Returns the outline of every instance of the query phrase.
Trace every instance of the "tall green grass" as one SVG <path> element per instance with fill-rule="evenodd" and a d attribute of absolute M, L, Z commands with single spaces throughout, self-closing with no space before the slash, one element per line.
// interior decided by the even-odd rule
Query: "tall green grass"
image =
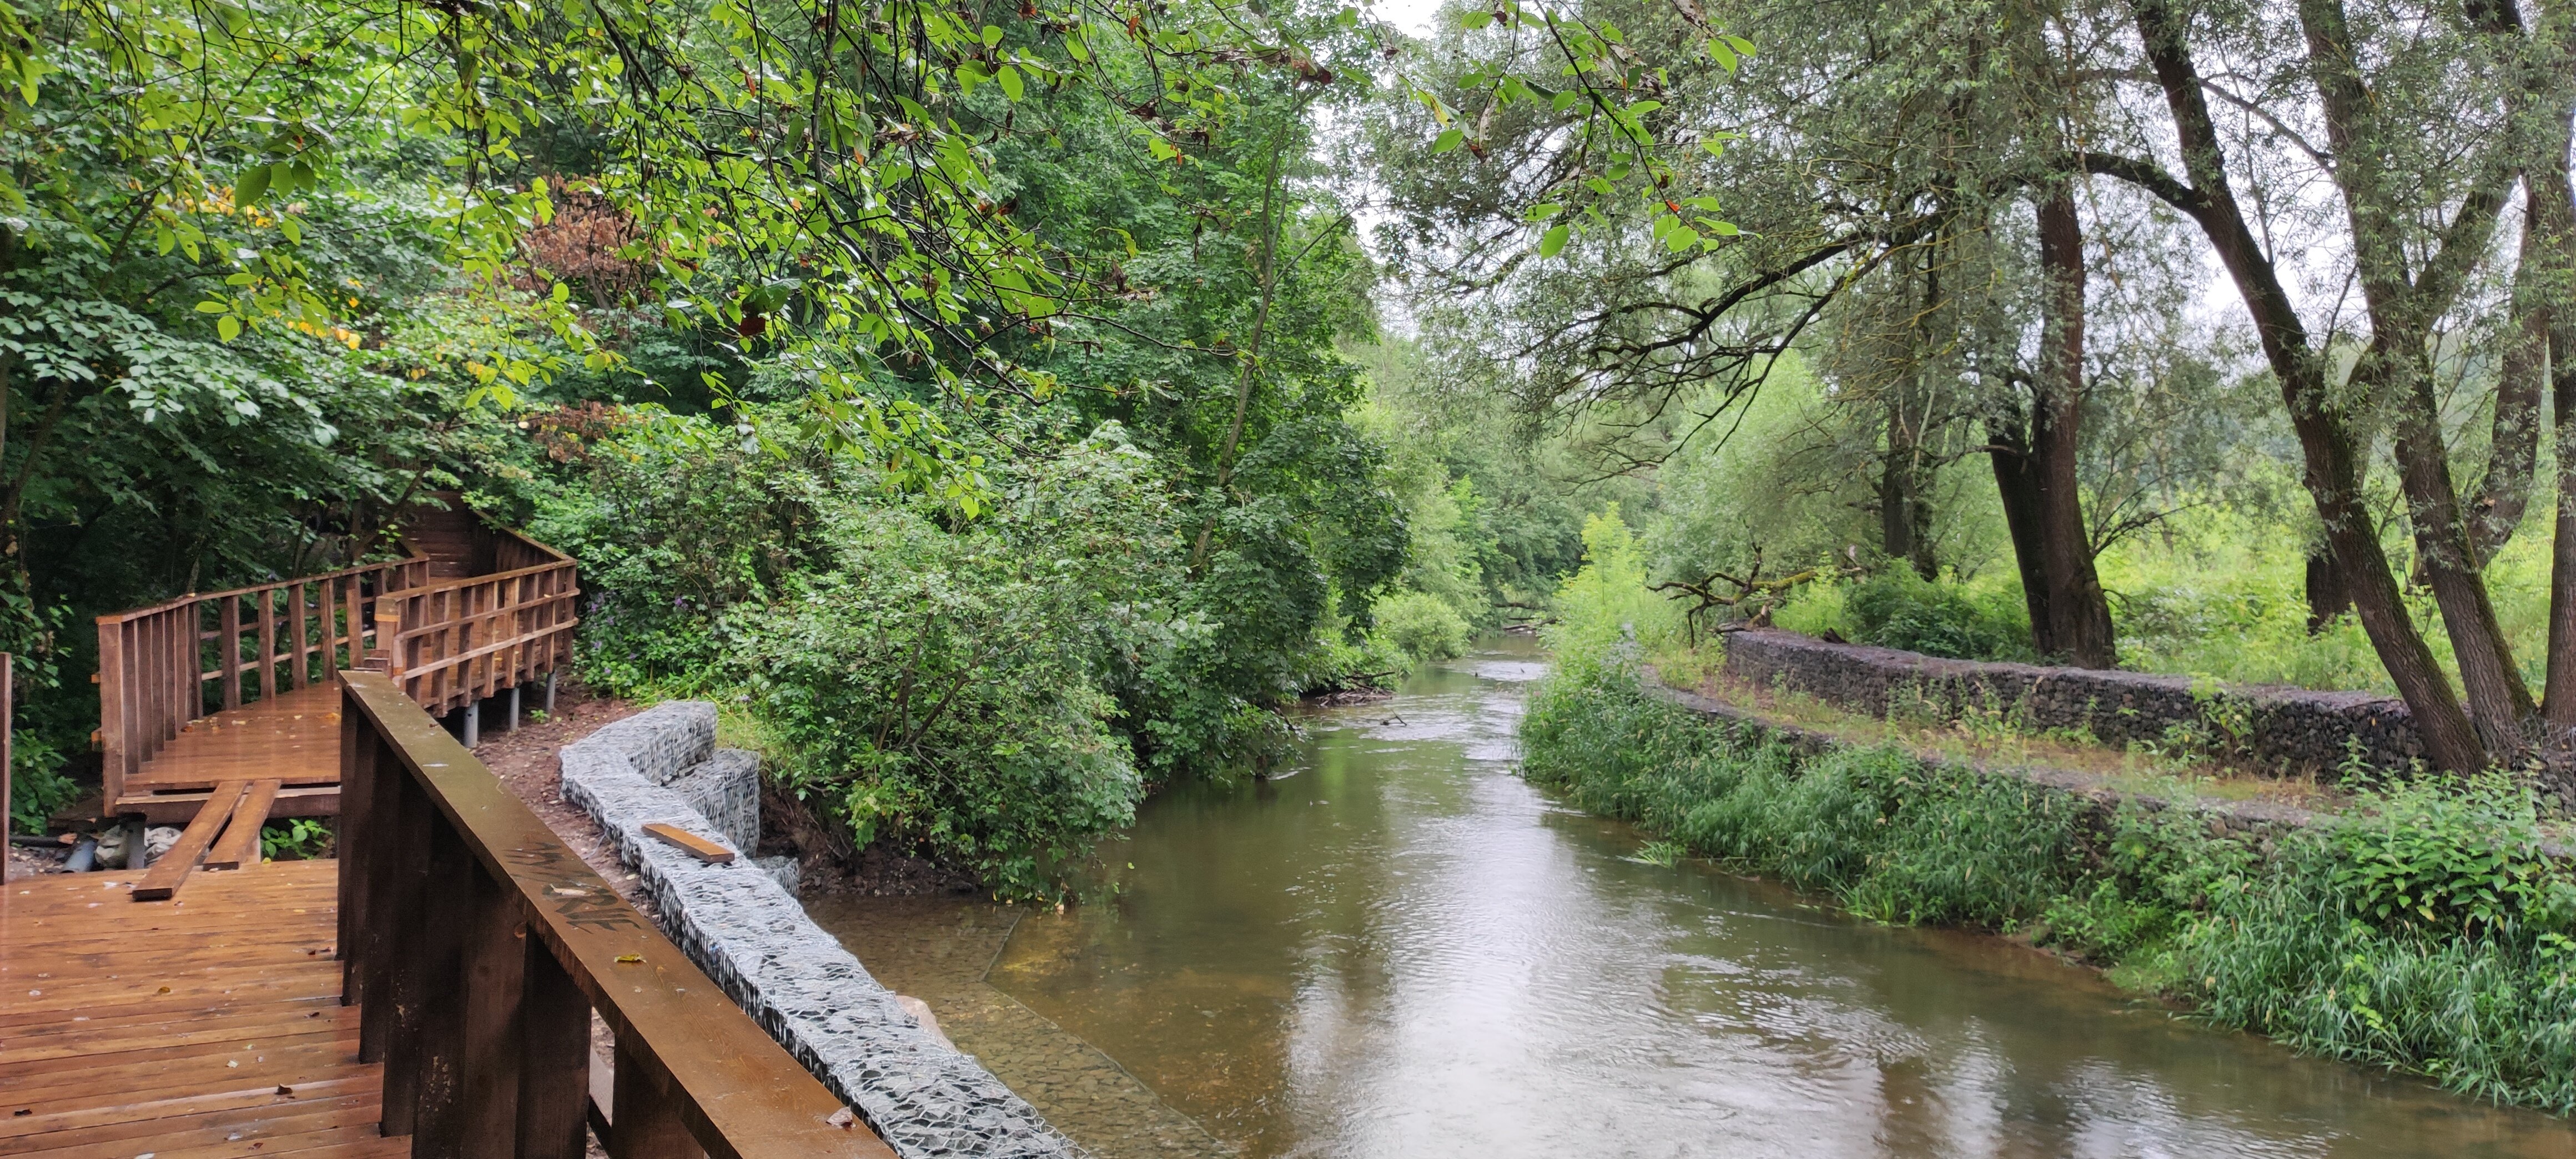
<path fill-rule="evenodd" d="M 2112 968 L 2115 979 L 2182 1000 L 2210 1022 L 2264 1032 L 2303 1051 L 2426 1075 L 2469 1095 L 2576 1112 L 2576 878 L 2540 854 L 2530 794 L 2503 780 L 2365 792 L 2361 808 L 2336 825 L 2279 835 L 2266 850 L 2247 837 L 2213 832 L 2190 810 L 2132 802 L 2106 813 L 2073 796 L 2012 778 L 1926 764 L 1897 751 L 1845 748 L 1809 757 L 1649 695 L 1635 661 L 1639 647 L 1595 632 L 1560 652 L 1558 669 L 1536 691 L 1522 726 L 1525 774 L 1595 812 L 1626 818 L 1697 853 L 1831 897 L 1879 922 L 1948 924 L 2018 932 Z"/>

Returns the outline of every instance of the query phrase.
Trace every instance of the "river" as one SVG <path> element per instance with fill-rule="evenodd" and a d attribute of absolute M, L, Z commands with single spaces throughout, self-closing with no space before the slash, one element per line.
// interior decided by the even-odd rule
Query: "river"
<path fill-rule="evenodd" d="M 1524 695 L 1545 665 L 1526 638 L 1418 674 L 1391 700 L 1300 715 L 1301 759 L 1269 782 L 1186 786 L 1148 801 L 1132 830 L 1101 845 L 1099 898 L 1061 912 L 962 899 L 815 897 L 808 907 L 889 985 L 927 1000 L 954 1038 L 1102 1159 L 1193 1156 L 1314 1157 L 2154 1156 L 2576 1156 L 2576 1128 L 2544 1114 L 2479 1105 L 2418 1081 L 2292 1055 L 2263 1039 L 2196 1026 L 2049 955 L 1991 936 L 1873 926 L 1790 890 L 1688 861 L 1668 867 L 1638 860 L 1639 832 L 1568 808 L 1515 775 L 1513 737 Z"/>

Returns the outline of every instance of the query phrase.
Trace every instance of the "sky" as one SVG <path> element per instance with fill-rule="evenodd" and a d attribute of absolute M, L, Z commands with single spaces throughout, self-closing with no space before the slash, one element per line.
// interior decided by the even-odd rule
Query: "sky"
<path fill-rule="evenodd" d="M 1375 0 L 1366 5 L 1371 12 L 1390 21 L 1407 32 L 1417 36 L 1427 36 L 1433 28 L 1433 18 L 1442 0 Z"/>

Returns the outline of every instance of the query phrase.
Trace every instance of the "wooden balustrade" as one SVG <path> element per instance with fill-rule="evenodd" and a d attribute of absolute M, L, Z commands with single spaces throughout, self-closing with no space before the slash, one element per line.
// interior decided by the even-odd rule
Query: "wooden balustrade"
<path fill-rule="evenodd" d="M 411 1137 L 414 1157 L 517 1155 L 529 1159 L 574 1159 L 584 1153 L 584 1119 L 591 1110 L 591 1016 L 594 1009 L 616 1037 L 612 1092 L 599 1112 L 613 1159 L 891 1157 L 894 1153 L 861 1123 L 385 674 L 355 670 L 343 675 L 339 928 L 344 1003 L 360 1006 L 360 1060 L 385 1063 L 382 1131 Z"/>
<path fill-rule="evenodd" d="M 503 534 L 493 552 L 500 563 L 536 561 L 488 575 L 436 581 L 405 590 L 377 606 L 377 636 L 388 652 L 389 672 L 406 693 L 426 709 L 440 714 L 528 682 L 570 660 L 579 596 L 575 561 L 520 536 Z"/>
<path fill-rule="evenodd" d="M 427 582 L 429 559 L 414 557 L 226 591 L 190 595 L 155 606 L 98 617 L 104 782 L 107 801 L 119 800 L 125 778 L 136 774 L 158 749 L 204 715 L 320 683 L 360 660 L 374 643 L 375 614 L 382 596 Z"/>

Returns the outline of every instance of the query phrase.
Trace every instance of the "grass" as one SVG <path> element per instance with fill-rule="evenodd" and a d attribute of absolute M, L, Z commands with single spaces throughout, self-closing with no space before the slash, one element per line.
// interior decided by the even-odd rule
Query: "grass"
<path fill-rule="evenodd" d="M 2361 789 L 2333 820 L 2263 841 L 2211 831 L 2196 813 L 2138 797 L 2106 810 L 2073 793 L 1952 763 L 1928 763 L 1894 724 L 1877 738 L 1807 756 L 1649 695 L 1631 645 L 1560 650 L 1558 668 L 1536 691 L 1522 726 L 1525 773 L 1592 811 L 1637 821 L 1655 837 L 1640 859 L 1703 855 L 1831 897 L 1853 912 L 1883 922 L 1957 925 L 2014 933 L 2105 967 L 2114 981 L 2180 1002 L 2210 1022 L 2262 1032 L 2303 1051 L 2427 1076 L 2474 1097 L 2576 1112 L 2576 876 L 2537 851 L 2541 832 L 2530 792 L 2497 776 L 2457 786 L 2406 785 Z M 2197 781 L 2141 768 L 2138 784 L 2199 793 Z M 1969 737 L 1962 750 L 2014 742 Z"/>

